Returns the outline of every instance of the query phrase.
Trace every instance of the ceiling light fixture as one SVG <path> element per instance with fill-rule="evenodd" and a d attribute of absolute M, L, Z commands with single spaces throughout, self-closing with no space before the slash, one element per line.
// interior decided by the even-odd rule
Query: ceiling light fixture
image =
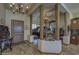
<path fill-rule="evenodd" d="M 10 4 L 10 7 L 12 7 L 12 4 Z"/>
<path fill-rule="evenodd" d="M 15 8 L 18 9 L 18 7 Z"/>
<path fill-rule="evenodd" d="M 23 5 L 20 6 L 23 7 Z"/>
<path fill-rule="evenodd" d="M 29 8 L 29 6 L 24 4 L 20 4 L 16 3 L 17 4 L 13 3 L 9 5 L 10 9 L 13 10 L 13 13 L 19 12 L 17 13 L 23 13 L 23 14 L 27 12 Z"/>
<path fill-rule="evenodd" d="M 15 3 L 12 3 L 13 6 Z"/>

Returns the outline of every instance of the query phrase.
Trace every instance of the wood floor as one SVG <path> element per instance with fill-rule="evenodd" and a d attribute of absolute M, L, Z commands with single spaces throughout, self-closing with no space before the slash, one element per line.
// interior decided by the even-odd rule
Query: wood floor
<path fill-rule="evenodd" d="M 39 53 L 39 49 L 38 51 L 33 45 L 26 41 L 27 42 L 16 45 L 13 46 L 13 50 L 11 52 L 8 48 L 7 50 L 3 52 L 3 55 L 50 55 L 50 54 L 45 54 L 40 52 Z M 61 53 L 59 54 L 62 55 L 79 55 L 79 45 L 75 45 L 69 44 L 71 45 L 63 45 L 63 48 Z M 53 55 L 55 54 L 51 54 L 51 55 Z"/>

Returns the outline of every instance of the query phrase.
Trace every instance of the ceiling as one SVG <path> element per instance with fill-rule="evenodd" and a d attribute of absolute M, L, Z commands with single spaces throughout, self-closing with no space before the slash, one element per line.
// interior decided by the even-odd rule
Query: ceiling
<path fill-rule="evenodd" d="M 51 20 L 55 20 L 55 3 L 49 3 L 47 4 L 47 3 L 42 5 L 44 5 L 44 11 L 50 19 Z M 61 14 L 60 15 L 65 13 L 66 12 L 67 12 L 61 4 L 60 6 L 60 12 Z"/>
<path fill-rule="evenodd" d="M 72 14 L 77 13 L 79 13 L 79 3 L 64 3 L 68 9 L 69 9 Z"/>
<path fill-rule="evenodd" d="M 31 7 L 33 5 L 30 3 L 16 3 L 14 4 L 15 6 L 13 7 L 17 7 L 17 6 L 23 4 L 21 5 L 25 5 L 23 7 L 27 6 Z M 4 4 L 7 9 L 10 9 L 10 5 L 13 3 L 8 3 Z M 18 4 L 19 5 L 17 5 L 17 4 Z"/>
<path fill-rule="evenodd" d="M 49 14 L 47 15 L 51 15 L 50 16 L 54 14 L 55 8 L 55 3 L 40 3 L 42 4 L 44 8 L 44 12 L 47 13 Z M 39 3 L 17 3 L 18 5 L 23 4 L 25 6 L 29 6 L 29 9 L 27 10 L 32 10 L 34 7 L 35 6 Z M 10 4 L 12 3 L 7 3 L 6 2 L 5 7 L 10 10 Z M 60 8 L 62 12 L 65 12 L 65 9 L 61 6 Z M 17 6 L 16 5 L 16 7 L 17 7 Z M 25 8 L 25 7 L 24 6 L 24 8 Z"/>
<path fill-rule="evenodd" d="M 72 13 L 79 13 L 79 3 L 64 3 L 66 6 L 71 12 Z M 44 7 L 45 10 L 50 12 L 54 10 L 55 6 L 54 8 L 55 3 L 43 3 Z M 29 5 L 29 9 L 32 9 L 34 5 L 35 6 L 37 4 L 33 3 L 23 3 L 24 7 L 25 6 Z M 9 8 L 9 4 L 11 3 L 6 3 L 5 5 L 8 10 Z M 60 7 L 61 11 L 64 12 L 65 12 L 65 9 L 62 7 Z M 20 4 L 20 3 L 19 2 L 19 4 Z"/>
<path fill-rule="evenodd" d="M 29 12 L 30 9 L 31 11 L 32 7 L 33 9 L 36 4 L 34 3 L 14 3 L 14 5 L 11 9 L 10 5 L 13 5 L 13 3 L 8 3 L 4 4 L 6 9 L 11 10 L 13 12 L 14 9 L 16 11 L 17 10 L 16 7 L 18 7 L 18 10 L 20 6 L 21 8 L 20 7 L 21 12 L 23 10 L 25 10 L 25 13 Z M 22 4 L 23 7 L 21 7 Z M 28 10 L 27 8 L 28 5 Z"/>
<path fill-rule="evenodd" d="M 44 14 L 43 12 L 44 18 L 47 17 L 51 20 L 55 20 L 55 3 L 44 3 L 42 4 L 43 6 L 43 10 Z M 39 17 L 36 15 L 40 15 L 40 12 L 38 7 L 32 14 L 37 18 Z M 65 12 L 66 12 L 66 11 L 63 6 L 60 6 L 60 10 L 61 14 Z"/>

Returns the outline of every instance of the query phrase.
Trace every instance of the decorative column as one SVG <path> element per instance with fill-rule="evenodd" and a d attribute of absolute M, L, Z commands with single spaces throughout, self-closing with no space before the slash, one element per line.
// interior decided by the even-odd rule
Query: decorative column
<path fill-rule="evenodd" d="M 57 4 L 55 6 L 55 13 L 56 25 L 56 36 L 58 40 L 60 37 L 60 6 L 61 5 Z"/>
<path fill-rule="evenodd" d="M 30 35 L 32 35 L 32 13 L 30 16 Z"/>
<path fill-rule="evenodd" d="M 69 35 L 68 34 L 68 28 L 67 23 L 68 25 L 67 20 L 67 12 L 64 13 L 64 14 L 65 26 L 65 36 Z"/>
<path fill-rule="evenodd" d="M 69 13 L 67 11 L 64 15 L 65 25 L 65 38 L 63 39 L 63 43 L 66 44 L 70 44 L 70 33 L 68 25 L 69 26 L 70 26 L 69 21 L 70 21 L 69 17 Z"/>
<path fill-rule="evenodd" d="M 41 52 L 42 46 L 43 34 L 43 27 L 44 23 L 43 16 L 43 5 L 41 5 L 39 6 L 40 12 L 40 39 L 38 41 L 38 48 Z"/>
<path fill-rule="evenodd" d="M 43 39 L 43 32 L 44 26 L 43 28 L 44 23 L 43 16 L 43 5 L 40 5 L 40 39 Z"/>

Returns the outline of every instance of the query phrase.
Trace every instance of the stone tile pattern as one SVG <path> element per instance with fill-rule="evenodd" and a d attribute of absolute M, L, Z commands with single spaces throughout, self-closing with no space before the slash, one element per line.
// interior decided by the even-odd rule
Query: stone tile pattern
<path fill-rule="evenodd" d="M 27 42 L 17 45 L 13 46 L 13 50 L 11 52 L 8 48 L 7 50 L 3 52 L 3 55 L 51 55 L 49 54 L 43 54 L 38 51 L 33 45 Z M 63 45 L 63 48 L 61 53 L 59 54 L 62 55 L 78 55 L 79 53 L 79 45 L 75 45 L 69 44 L 71 45 Z M 53 55 L 53 54 L 52 53 L 52 55 Z"/>
<path fill-rule="evenodd" d="M 8 50 L 10 49 L 5 50 L 2 54 L 5 55 L 40 55 L 40 52 L 36 49 L 35 49 L 33 45 L 27 42 L 21 44 L 15 45 L 12 47 L 12 51 Z"/>
<path fill-rule="evenodd" d="M 71 44 L 69 45 L 63 45 L 63 47 L 61 55 L 79 55 L 79 45 L 75 45 Z"/>

